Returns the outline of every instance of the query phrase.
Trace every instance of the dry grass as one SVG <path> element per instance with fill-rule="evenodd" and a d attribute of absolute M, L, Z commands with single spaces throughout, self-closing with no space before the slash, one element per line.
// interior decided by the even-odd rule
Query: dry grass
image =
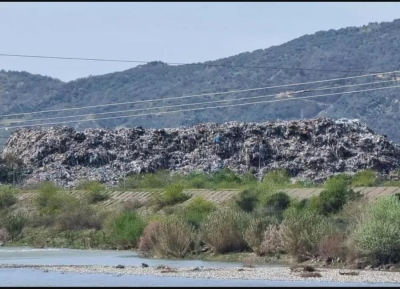
<path fill-rule="evenodd" d="M 146 202 L 143 202 L 135 198 L 134 199 L 128 200 L 124 202 L 123 201 L 122 207 L 122 211 L 131 211 L 136 210 L 146 205 Z"/>
<path fill-rule="evenodd" d="M 244 239 L 244 234 L 249 222 L 249 215 L 246 213 L 229 208 L 223 208 L 211 213 L 202 225 L 201 230 L 202 238 L 205 243 L 209 245 L 214 253 L 224 253 L 242 251 L 248 247 L 247 243 Z"/>
<path fill-rule="evenodd" d="M 280 227 L 275 225 L 270 225 L 266 230 L 264 233 L 264 237 L 263 241 L 260 246 L 259 251 L 260 256 L 264 255 L 277 253 L 283 251 L 280 232 Z"/>
<path fill-rule="evenodd" d="M 186 223 L 184 219 L 173 216 L 167 218 L 160 223 L 156 231 L 155 240 L 156 240 L 154 248 L 155 250 L 160 256 L 182 258 L 188 253 L 194 240 L 195 236 L 195 232 L 194 228 Z"/>
<path fill-rule="evenodd" d="M 345 254 L 344 250 L 344 246 L 346 238 L 342 233 L 336 232 L 334 234 L 328 235 L 323 237 L 320 241 L 318 245 L 318 255 L 323 258 L 327 259 L 328 258 L 332 258 L 337 259 L 335 258 L 340 257 L 342 258 Z"/>
<path fill-rule="evenodd" d="M 154 249 L 156 242 L 156 234 L 158 229 L 160 225 L 160 222 L 150 222 L 146 227 L 143 233 L 143 234 L 140 238 L 138 243 L 138 247 L 139 253 L 143 256 L 148 256 L 153 249 Z"/>

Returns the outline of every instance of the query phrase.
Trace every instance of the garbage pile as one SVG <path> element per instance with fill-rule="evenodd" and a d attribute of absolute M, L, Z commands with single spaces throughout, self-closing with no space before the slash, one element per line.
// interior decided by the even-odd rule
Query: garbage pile
<path fill-rule="evenodd" d="M 400 167 L 400 147 L 382 135 L 378 135 L 358 120 L 318 118 L 309 120 L 279 121 L 260 123 L 250 123 L 230 122 L 222 124 L 211 123 L 199 124 L 193 127 L 183 127 L 167 129 L 120 128 L 114 129 L 87 129 L 79 132 L 67 127 L 35 128 L 25 128 L 15 131 L 7 142 L 3 154 L 10 153 L 22 159 L 26 173 L 23 184 L 28 184 L 47 180 L 51 180 L 62 186 L 71 187 L 81 180 L 97 180 L 109 186 L 116 186 L 123 177 L 130 174 L 152 172 L 161 169 L 186 173 L 196 170 L 214 172 L 226 167 L 238 173 L 251 172 L 260 176 L 272 169 L 287 169 L 293 177 L 318 183 L 337 173 L 344 172 L 353 173 L 363 169 L 372 169 L 384 176 Z"/>

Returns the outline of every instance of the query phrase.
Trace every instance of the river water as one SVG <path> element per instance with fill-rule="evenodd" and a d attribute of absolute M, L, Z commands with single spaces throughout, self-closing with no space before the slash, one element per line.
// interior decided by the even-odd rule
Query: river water
<path fill-rule="evenodd" d="M 84 274 L 49 272 L 45 272 L 38 270 L 23 268 L 25 269 L 0 269 L 0 274 L 1 286 L 62 286 L 66 287 L 77 286 L 178 286 L 241 286 L 245 287 L 270 286 L 364 286 L 372 287 L 379 286 L 386 286 L 397 287 L 399 284 L 384 284 L 319 282 L 315 281 L 306 282 L 300 281 L 274 281 L 252 280 L 230 280 L 208 279 L 197 279 L 174 277 L 163 277 L 143 276 L 125 275 L 119 276 L 108 274 Z M 127 266 L 139 266 L 143 263 L 147 263 L 149 266 L 166 265 L 174 267 L 220 267 L 224 266 L 241 267 L 241 263 L 216 262 L 193 260 L 176 260 L 154 259 L 142 258 L 133 252 L 125 251 L 85 250 L 61 249 L 34 249 L 26 247 L 10 248 L 12 247 L 0 247 L 0 264 L 24 264 L 47 265 L 104 265 L 115 266 L 119 264 Z"/>

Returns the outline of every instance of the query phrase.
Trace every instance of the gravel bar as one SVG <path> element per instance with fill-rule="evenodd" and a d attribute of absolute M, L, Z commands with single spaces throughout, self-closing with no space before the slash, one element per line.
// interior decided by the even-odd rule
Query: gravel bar
<path fill-rule="evenodd" d="M 273 267 L 251 268 L 236 267 L 226 268 L 182 267 L 176 268 L 159 266 L 142 268 L 137 266 L 110 266 L 88 265 L 31 265 L 9 264 L 1 264 L 0 268 L 26 268 L 48 272 L 74 273 L 83 274 L 102 274 L 125 275 L 139 275 L 162 276 L 186 278 L 217 279 L 265 280 L 272 281 L 309 281 L 334 282 L 346 282 L 387 283 L 400 283 L 400 272 L 381 271 L 373 270 L 352 270 L 330 269 L 323 268 L 317 270 L 321 277 L 302 277 L 302 272 L 293 271 L 288 267 Z M 344 272 L 355 272 L 359 275 L 342 275 Z"/>

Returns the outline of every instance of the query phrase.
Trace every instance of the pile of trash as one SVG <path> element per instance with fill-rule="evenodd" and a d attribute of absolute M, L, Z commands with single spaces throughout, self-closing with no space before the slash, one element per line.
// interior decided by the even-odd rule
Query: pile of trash
<path fill-rule="evenodd" d="M 22 184 L 51 180 L 62 186 L 71 187 L 81 180 L 97 180 L 109 186 L 116 186 L 124 176 L 134 173 L 152 172 L 161 169 L 186 173 L 196 170 L 214 172 L 226 167 L 238 173 L 251 172 L 260 176 L 272 169 L 287 169 L 293 177 L 318 183 L 335 174 L 343 172 L 353 173 L 363 169 L 373 169 L 383 176 L 400 167 L 400 147 L 384 136 L 376 134 L 364 124 L 357 120 L 318 118 L 309 120 L 279 121 L 260 123 L 252 123 L 230 122 L 222 124 L 211 123 L 199 124 L 193 127 L 184 127 L 165 129 L 122 128 L 112 129 L 87 129 L 80 132 L 68 127 L 34 128 L 25 128 L 15 131 L 10 137 L 3 151 L 3 155 L 10 154 L 17 156 L 23 161 L 26 173 Z"/>

